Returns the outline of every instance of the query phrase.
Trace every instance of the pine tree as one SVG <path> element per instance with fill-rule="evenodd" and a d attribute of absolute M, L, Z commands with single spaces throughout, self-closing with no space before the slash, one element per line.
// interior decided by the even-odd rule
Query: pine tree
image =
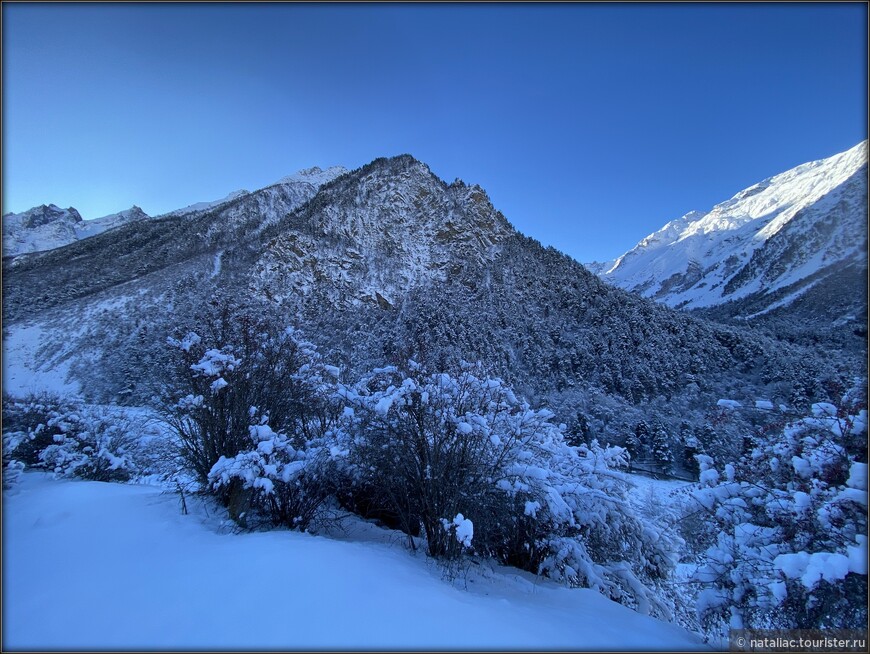
<path fill-rule="evenodd" d="M 638 437 L 635 433 L 631 433 L 626 440 L 625 446 L 630 456 L 632 461 L 639 459 L 641 457 L 643 449 L 643 445 Z"/>
<path fill-rule="evenodd" d="M 665 429 L 661 423 L 656 423 L 653 430 L 652 437 L 652 454 L 655 461 L 661 468 L 663 472 L 668 473 L 672 472 L 673 468 L 674 458 L 671 450 L 670 439 Z"/>
<path fill-rule="evenodd" d="M 696 437 L 692 435 L 685 439 L 683 452 L 682 467 L 693 476 L 697 480 L 700 470 L 696 456 L 703 453 Z"/>
<path fill-rule="evenodd" d="M 637 444 L 637 459 L 641 459 L 648 455 L 651 442 L 650 430 L 649 427 L 645 421 L 640 421 L 635 427 L 633 436 Z"/>

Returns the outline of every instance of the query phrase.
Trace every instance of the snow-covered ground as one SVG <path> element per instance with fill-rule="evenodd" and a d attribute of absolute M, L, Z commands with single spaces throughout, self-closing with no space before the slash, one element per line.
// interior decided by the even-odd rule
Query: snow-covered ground
<path fill-rule="evenodd" d="M 465 564 L 452 583 L 442 569 L 420 554 L 413 554 L 391 533 L 355 519 L 343 539 L 283 531 L 233 534 L 223 525 L 219 513 L 191 503 L 191 514 L 181 515 L 178 497 L 155 487 L 58 480 L 32 471 L 4 495 L 3 649 L 143 649 L 166 648 L 229 649 L 587 649 L 702 650 L 701 641 L 681 628 L 638 614 L 590 590 L 565 588 L 512 569 Z"/>

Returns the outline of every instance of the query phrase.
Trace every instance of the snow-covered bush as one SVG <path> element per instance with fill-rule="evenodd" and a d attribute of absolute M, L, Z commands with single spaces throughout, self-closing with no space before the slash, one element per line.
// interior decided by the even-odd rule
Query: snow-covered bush
<path fill-rule="evenodd" d="M 41 464 L 40 453 L 54 442 L 54 437 L 63 433 L 61 426 L 61 418 L 75 410 L 77 403 L 50 393 L 36 393 L 20 398 L 4 395 L 2 416 L 3 428 L 3 450 L 4 460 L 17 459 L 27 466 L 37 466 Z"/>
<path fill-rule="evenodd" d="M 252 513 L 262 516 L 272 525 L 304 530 L 310 527 L 320 507 L 332 494 L 332 480 L 329 469 L 330 461 L 329 451 L 323 446 L 323 439 L 317 438 L 300 445 L 298 438 L 294 440 L 284 434 L 274 432 L 262 417 L 259 423 L 249 426 L 249 446 L 234 457 L 221 457 L 209 473 L 209 481 L 214 489 L 223 491 L 239 484 L 245 497 L 245 506 L 239 508 L 241 514 L 236 517 L 244 525 L 251 526 L 255 517 Z"/>
<path fill-rule="evenodd" d="M 9 460 L 4 457 L 2 473 L 3 477 L 3 489 L 5 490 L 10 488 L 16 484 L 20 478 L 21 474 L 26 467 L 23 462 L 16 460 Z"/>
<path fill-rule="evenodd" d="M 27 466 L 49 470 L 60 476 L 100 481 L 127 481 L 138 469 L 135 457 L 138 447 L 137 433 L 130 422 L 115 412 L 100 407 L 92 406 L 45 395 L 18 400 L 9 399 L 4 405 L 4 430 L 11 429 L 4 434 L 4 458 L 19 461 Z"/>
<path fill-rule="evenodd" d="M 697 507 L 706 515 L 707 532 L 698 536 L 696 542 L 704 542 L 695 579 L 703 585 L 697 604 L 698 613 L 712 635 L 727 628 L 866 628 L 867 571 L 866 566 L 867 525 L 866 404 L 860 393 L 848 392 L 839 406 L 819 403 L 812 406 L 812 415 L 792 420 L 756 443 L 738 462 L 715 468 L 711 457 L 700 456 L 700 483 L 692 493 Z"/>
<path fill-rule="evenodd" d="M 97 481 L 127 481 L 139 470 L 135 460 L 138 447 L 137 434 L 131 430 L 131 424 L 114 413 L 102 408 L 85 405 L 65 415 L 56 423 L 62 432 L 53 438 L 54 442 L 40 453 L 40 459 L 47 469 L 54 471 L 57 476 L 74 477 Z"/>
<path fill-rule="evenodd" d="M 624 449 L 597 445 L 569 446 L 548 410 L 533 410 L 499 380 L 486 377 L 479 366 L 464 364 L 458 374 L 432 373 L 410 360 L 405 368 L 392 367 L 375 370 L 353 388 L 344 388 L 346 426 L 336 446 L 353 489 L 366 496 L 368 504 L 393 512 L 403 530 L 413 534 L 421 524 L 431 556 L 453 558 L 466 549 L 576 585 L 595 588 L 608 596 L 643 611 L 663 615 L 669 612 L 651 588 L 669 572 L 670 560 L 656 534 L 639 522 L 624 497 L 625 479 L 616 469 L 627 462 Z"/>
<path fill-rule="evenodd" d="M 302 339 L 298 331 L 285 325 L 266 308 L 254 306 L 238 307 L 226 300 L 216 299 L 195 330 L 179 330 L 178 338 L 169 338 L 169 344 L 175 351 L 179 369 L 176 377 L 179 381 L 167 391 L 164 403 L 166 418 L 178 438 L 181 457 L 187 467 L 205 485 L 214 466 L 221 457 L 234 458 L 251 447 L 250 431 L 252 416 L 265 416 L 271 428 L 287 437 L 295 449 L 299 448 L 316 436 L 323 434 L 336 415 L 330 397 L 338 370 L 324 364 L 312 344 Z"/>

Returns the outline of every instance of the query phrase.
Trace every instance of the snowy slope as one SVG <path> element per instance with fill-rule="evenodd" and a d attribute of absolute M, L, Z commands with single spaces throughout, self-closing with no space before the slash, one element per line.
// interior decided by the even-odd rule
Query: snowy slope
<path fill-rule="evenodd" d="M 563 588 L 513 570 L 470 565 L 452 585 L 441 569 L 389 538 L 391 533 L 357 521 L 343 540 L 290 532 L 231 534 L 220 528 L 217 517 L 192 504 L 189 516 L 180 514 L 178 497 L 154 487 L 85 482 L 55 481 L 40 473 L 27 473 L 4 497 L 4 612 L 3 649 L 483 649 L 623 649 L 702 650 L 702 641 L 680 628 L 638 614 L 590 590 Z"/>
<path fill-rule="evenodd" d="M 134 205 L 130 209 L 92 220 L 85 220 L 80 223 L 77 228 L 77 233 L 78 239 L 87 238 L 129 223 L 141 220 L 145 220 L 150 217 L 140 208 Z"/>
<path fill-rule="evenodd" d="M 231 193 L 220 199 L 212 201 L 207 201 L 195 203 L 179 209 L 171 211 L 162 216 L 166 216 L 185 215 L 204 212 L 227 203 L 238 198 L 248 194 L 250 192 L 243 189 Z"/>
<path fill-rule="evenodd" d="M 3 392 L 19 397 L 31 394 L 51 393 L 76 395 L 81 390 L 76 382 L 67 381 L 70 363 L 69 359 L 60 361 L 55 358 L 47 360 L 39 355 L 47 327 L 33 324 L 8 324 L 4 326 L 2 380 Z"/>
<path fill-rule="evenodd" d="M 708 212 L 690 212 L 648 236 L 609 266 L 595 265 L 592 269 L 608 282 L 675 307 L 690 308 L 708 307 L 753 296 L 771 296 L 770 304 L 783 298 L 773 293 L 792 286 L 794 300 L 811 277 L 815 284 L 826 274 L 853 264 L 866 266 L 867 212 L 867 141 L 830 158 L 804 164 L 747 188 Z"/>
<path fill-rule="evenodd" d="M 227 211 L 236 206 L 241 206 L 248 210 L 252 200 L 258 200 L 256 208 L 263 216 L 278 211 L 289 211 L 314 195 L 319 188 L 347 171 L 343 166 L 333 166 L 324 170 L 315 166 L 284 177 L 276 182 L 254 192 L 243 190 L 236 191 L 219 200 L 197 203 L 167 213 L 160 217 L 200 215 L 217 210 Z"/>

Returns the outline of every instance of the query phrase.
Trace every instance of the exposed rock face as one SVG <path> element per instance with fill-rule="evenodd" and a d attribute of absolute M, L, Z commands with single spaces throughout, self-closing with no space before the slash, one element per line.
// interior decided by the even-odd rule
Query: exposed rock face
<path fill-rule="evenodd" d="M 427 166 L 408 156 L 379 160 L 328 185 L 317 197 L 268 231 L 275 234 L 267 243 L 255 266 L 252 288 L 278 301 L 294 301 L 313 292 L 316 288 L 336 305 L 352 305 L 367 301 L 389 307 L 413 286 L 431 280 L 444 280 L 450 272 L 467 265 L 479 265 L 493 257 L 501 241 L 514 231 L 479 186 L 447 185 L 430 172 Z"/>

